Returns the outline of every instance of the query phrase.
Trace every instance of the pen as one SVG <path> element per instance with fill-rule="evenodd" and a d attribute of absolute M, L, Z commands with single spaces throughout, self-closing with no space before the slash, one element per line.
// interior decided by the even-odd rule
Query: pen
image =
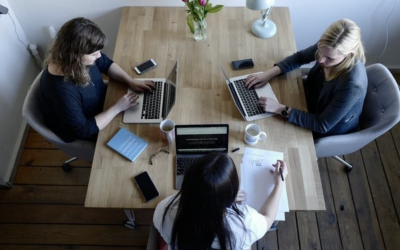
<path fill-rule="evenodd" d="M 234 149 L 230 152 L 235 152 L 239 150 L 240 150 L 240 148 L 236 148 Z"/>
<path fill-rule="evenodd" d="M 279 171 L 281 176 L 282 181 L 284 181 L 284 178 L 282 172 L 282 167 L 279 167 Z"/>

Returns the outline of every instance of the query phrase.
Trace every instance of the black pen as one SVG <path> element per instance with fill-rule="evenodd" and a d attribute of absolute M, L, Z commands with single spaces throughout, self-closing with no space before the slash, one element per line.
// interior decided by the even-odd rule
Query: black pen
<path fill-rule="evenodd" d="M 236 148 L 231 151 L 232 153 L 237 151 L 241 149 L 240 148 Z"/>
<path fill-rule="evenodd" d="M 279 171 L 281 176 L 282 181 L 284 181 L 284 178 L 282 172 L 282 167 L 279 167 Z"/>

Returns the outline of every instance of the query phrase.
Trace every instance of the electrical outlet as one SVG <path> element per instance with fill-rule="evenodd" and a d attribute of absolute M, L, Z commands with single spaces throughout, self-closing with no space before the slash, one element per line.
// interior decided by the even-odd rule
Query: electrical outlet
<path fill-rule="evenodd" d="M 0 14 L 7 14 L 8 12 L 8 8 L 4 7 L 6 6 L 0 5 Z"/>

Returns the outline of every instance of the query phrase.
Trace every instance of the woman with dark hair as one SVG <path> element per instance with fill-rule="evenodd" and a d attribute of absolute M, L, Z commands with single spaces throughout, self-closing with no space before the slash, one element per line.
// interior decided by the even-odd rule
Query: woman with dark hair
<path fill-rule="evenodd" d="M 278 170 L 282 167 L 282 174 L 286 178 L 287 170 L 284 162 L 278 160 L 274 166 L 276 171 L 270 173 L 275 175 L 275 187 L 259 212 L 248 206 L 239 204 L 243 199 L 243 193 L 239 194 L 239 180 L 235 165 L 231 158 L 227 154 L 211 153 L 199 159 L 186 171 L 181 189 L 178 194 L 166 198 L 158 204 L 154 214 L 153 222 L 170 249 L 186 250 L 227 249 L 251 249 L 251 245 L 265 234 L 271 226 L 276 216 L 280 197 L 284 183 L 282 181 Z"/>
<path fill-rule="evenodd" d="M 247 88 L 257 88 L 263 86 L 272 78 L 283 73 L 287 73 L 298 68 L 302 65 L 317 61 L 311 69 L 305 82 L 304 82 L 308 113 L 279 103 L 272 98 L 261 97 L 259 102 L 265 111 L 282 115 L 291 123 L 312 130 L 316 137 L 349 133 L 357 129 L 367 89 L 367 78 L 365 66 L 365 58 L 360 29 L 352 20 L 342 19 L 331 24 L 322 35 L 317 43 L 288 57 L 263 73 L 249 76 L 246 80 L 245 84 Z"/>
<path fill-rule="evenodd" d="M 106 43 L 106 37 L 95 23 L 87 19 L 81 17 L 70 20 L 61 27 L 54 42 L 49 50 L 45 65 L 40 81 L 41 102 L 40 107 L 46 123 L 53 132 L 66 142 L 70 142 L 79 139 L 95 141 L 99 131 L 109 124 L 114 117 L 121 112 L 136 105 L 138 97 L 136 94 L 126 94 L 108 109 L 103 111 L 106 90 L 106 86 L 102 78 L 102 73 L 117 81 L 125 83 L 136 92 L 152 91 L 154 84 L 150 81 L 139 81 L 132 78 L 119 66 L 101 52 Z"/>

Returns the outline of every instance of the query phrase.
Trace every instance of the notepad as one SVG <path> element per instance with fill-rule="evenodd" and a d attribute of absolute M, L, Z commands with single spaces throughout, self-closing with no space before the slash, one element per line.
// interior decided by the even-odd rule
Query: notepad
<path fill-rule="evenodd" d="M 269 172 L 275 168 L 271 164 L 275 164 L 277 159 L 283 160 L 283 153 L 272 151 L 246 147 L 243 155 L 241 166 L 241 190 L 244 190 L 247 194 L 247 199 L 245 203 L 259 211 L 265 201 L 270 194 L 275 184 L 274 176 Z M 285 212 L 289 212 L 289 207 L 286 189 L 286 183 L 284 183 L 284 187 L 280 198 L 276 220 L 285 221 Z"/>
<path fill-rule="evenodd" d="M 148 143 L 127 129 L 125 128 L 120 128 L 120 129 L 112 138 L 107 144 L 108 146 L 129 160 L 133 162 L 143 150 L 147 147 Z"/>

